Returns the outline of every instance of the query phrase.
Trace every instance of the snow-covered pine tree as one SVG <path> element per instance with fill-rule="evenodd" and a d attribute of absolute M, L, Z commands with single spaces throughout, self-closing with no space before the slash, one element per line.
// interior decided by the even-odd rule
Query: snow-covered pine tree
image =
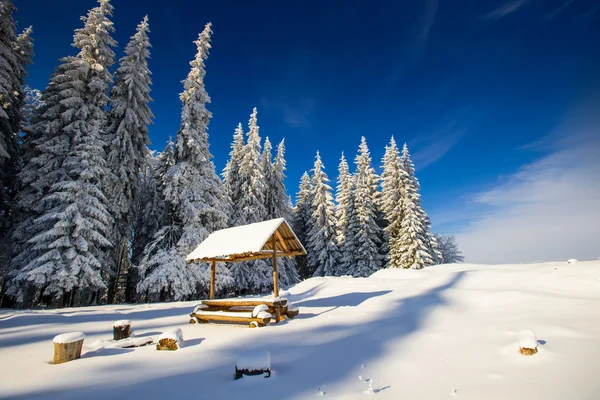
<path fill-rule="evenodd" d="M 6 282 L 12 277 L 14 272 L 10 261 L 14 246 L 11 239 L 11 232 L 18 221 L 14 201 L 17 190 L 17 175 L 22 165 L 21 133 L 26 124 L 25 109 L 26 101 L 25 86 L 26 68 L 32 61 L 33 49 L 32 28 L 28 27 L 20 35 L 16 36 L 14 20 L 12 16 L 15 8 L 10 0 L 5 0 L 0 5 L 0 305 L 5 301 Z"/>
<path fill-rule="evenodd" d="M 349 188 L 348 197 L 346 201 L 346 214 L 347 222 L 343 233 L 344 237 L 343 245 L 340 248 L 340 266 L 338 269 L 338 276 L 351 275 L 355 267 L 357 257 L 358 245 L 358 229 L 359 225 L 358 216 L 355 204 L 354 176 L 350 175 L 349 178 Z"/>
<path fill-rule="evenodd" d="M 273 161 L 272 154 L 272 145 L 268 137 L 265 137 L 261 157 L 260 155 L 259 165 L 262 173 L 263 181 L 263 187 L 264 191 L 262 197 L 265 210 L 264 220 L 275 218 L 276 211 L 275 211 L 273 194 L 274 172 L 272 162 Z"/>
<path fill-rule="evenodd" d="M 336 227 L 337 237 L 336 239 L 339 250 L 344 246 L 345 237 L 348 221 L 348 207 L 350 195 L 352 188 L 352 178 L 350 173 L 348 164 L 343 153 L 342 153 L 338 169 L 338 174 L 336 192 Z"/>
<path fill-rule="evenodd" d="M 395 139 L 392 136 L 389 146 L 386 146 L 386 150 L 382 162 L 383 172 L 381 176 L 381 209 L 386 221 L 386 239 L 388 242 L 388 252 L 387 267 L 394 268 L 401 268 L 400 259 L 401 255 L 399 241 L 403 217 L 402 212 L 402 205 L 401 201 L 403 188 L 403 178 L 407 174 L 401 166 L 399 152 Z"/>
<path fill-rule="evenodd" d="M 336 276 L 340 256 L 336 241 L 335 207 L 333 202 L 332 189 L 329 185 L 329 180 L 324 168 L 319 152 L 317 152 L 313 170 L 311 199 L 313 212 L 312 216 L 311 229 L 308 233 L 307 238 L 307 261 L 309 270 L 314 271 L 312 276 Z"/>
<path fill-rule="evenodd" d="M 4 171 L 5 164 L 18 155 L 18 150 L 16 132 L 14 129 L 15 107 L 16 96 L 13 92 L 18 81 L 18 76 L 19 69 L 17 55 L 15 51 L 17 37 L 15 22 L 12 15 L 16 8 L 10 0 L 5 0 L 0 3 L 0 107 L 0 162 Z"/>
<path fill-rule="evenodd" d="M 267 219 L 267 212 L 265 202 L 265 197 L 266 185 L 264 173 L 261 167 L 261 141 L 257 119 L 257 109 L 254 108 L 248 124 L 249 130 L 247 134 L 247 143 L 244 149 L 244 154 L 240 169 L 241 191 L 241 199 L 240 203 L 241 219 L 247 224 L 263 221 Z M 251 291 L 258 292 L 266 291 L 272 284 L 272 270 L 268 263 L 264 260 L 256 260 L 247 263 L 248 267 L 248 287 Z M 240 265 L 232 268 L 243 268 Z"/>
<path fill-rule="evenodd" d="M 21 282 L 31 282 L 45 294 L 59 298 L 67 294 L 66 304 L 73 304 L 74 291 L 79 290 L 79 296 L 90 294 L 81 290 L 96 291 L 96 299 L 99 290 L 106 288 L 101 275 L 110 242 L 106 239 L 110 221 L 107 200 L 101 189 L 101 183 L 108 173 L 102 135 L 106 122 L 104 110 L 108 102 L 107 90 L 113 78 L 108 70 L 114 62 L 114 53 L 112 47 L 117 44 L 110 35 L 114 28 L 109 18 L 112 14 L 112 7 L 108 0 L 100 0 L 99 5 L 82 18 L 84 27 L 75 31 L 74 46 L 80 50 L 76 57 L 67 57 L 54 75 L 47 91 L 50 96 L 45 113 L 34 127 L 47 130 L 41 135 L 37 145 L 38 157 L 31 160 L 44 167 L 53 180 L 34 183 L 40 189 L 44 184 L 51 183 L 46 194 L 42 188 L 41 215 L 33 222 L 34 237 L 29 240 L 29 261 L 15 278 L 16 286 Z"/>
<path fill-rule="evenodd" d="M 454 235 L 446 235 L 434 234 L 436 238 L 437 243 L 439 247 L 439 250 L 442 255 L 443 261 L 445 263 L 457 263 L 464 262 L 464 257 L 459 249 Z"/>
<path fill-rule="evenodd" d="M 267 216 L 264 196 L 266 183 L 262 169 L 260 166 L 261 148 L 261 139 L 259 133 L 259 127 L 257 123 L 257 109 L 254 108 L 248 124 L 249 128 L 247 135 L 247 143 L 244 149 L 244 154 L 240 168 L 241 190 L 241 199 L 240 206 L 242 220 L 247 224 L 263 221 Z"/>
<path fill-rule="evenodd" d="M 183 105 L 180 129 L 175 140 L 175 164 L 169 168 L 165 176 L 164 194 L 170 209 L 169 217 L 173 221 L 158 232 L 153 241 L 149 243 L 140 267 L 142 279 L 138 286 L 138 291 L 147 293 L 152 297 L 176 300 L 189 297 L 196 293 L 202 294 L 208 292 L 210 268 L 207 263 L 188 264 L 184 258 L 212 232 L 227 227 L 227 218 L 222 184 L 216 172 L 209 149 L 207 126 L 212 115 L 205 105 L 211 101 L 204 86 L 205 64 L 210 49 L 211 23 L 208 23 L 195 42 L 197 49 L 196 57 L 190 64 L 192 68 L 183 84 L 185 90 L 179 95 Z M 233 281 L 229 272 L 223 265 L 219 264 L 217 268 L 218 281 L 220 285 L 231 285 Z"/>
<path fill-rule="evenodd" d="M 131 239 L 134 207 L 140 192 L 141 183 L 140 179 L 148 161 L 148 125 L 152 123 L 153 115 L 149 107 L 151 78 L 148 63 L 150 43 L 148 36 L 149 28 L 147 15 L 138 26 L 125 49 L 125 56 L 120 59 L 120 65 L 115 74 L 115 84 L 111 92 L 108 119 L 107 138 L 109 142 L 108 150 L 108 164 L 111 172 L 106 183 L 106 191 L 112 202 L 111 213 L 114 220 L 110 238 L 113 248 L 116 272 L 110 280 L 108 302 L 113 302 L 115 284 L 118 280 L 121 273 L 126 272 L 129 260 L 119 255 L 129 253 L 128 244 Z"/>
<path fill-rule="evenodd" d="M 401 207 L 402 220 L 398 240 L 395 246 L 399 246 L 397 250 L 400 254 L 398 265 L 404 268 L 420 269 L 432 263 L 432 258 L 429 252 L 426 228 L 423 223 L 423 218 L 424 212 L 420 204 L 419 185 L 414 173 L 414 169 L 409 155 L 406 143 L 403 149 L 401 160 L 401 166 L 405 172 L 402 176 Z"/>
<path fill-rule="evenodd" d="M 427 247 L 427 252 L 430 256 L 430 259 L 426 265 L 438 264 L 443 262 L 442 254 L 439 251 L 435 236 L 431 231 L 431 221 L 421 205 L 420 194 L 418 197 L 417 211 L 420 215 L 421 223 L 424 233 L 424 242 Z M 412 182 L 412 185 L 417 194 L 420 192 L 420 184 L 417 178 L 416 178 L 414 166 L 411 160 L 406 142 L 403 147 L 402 155 L 400 161 L 402 167 Z"/>
<path fill-rule="evenodd" d="M 240 213 L 241 195 L 241 190 L 240 169 L 244 153 L 244 134 L 242 124 L 239 123 L 233 136 L 233 141 L 231 145 L 230 157 L 222 173 L 224 189 L 226 196 L 229 218 L 228 222 L 230 227 L 233 226 L 243 225 L 243 221 Z"/>
<path fill-rule="evenodd" d="M 377 193 L 378 178 L 371 164 L 371 158 L 367 144 L 366 139 L 362 136 L 359 152 L 355 158 L 356 170 L 354 181 L 355 190 L 354 197 L 354 204 L 356 212 L 357 226 L 353 239 L 357 247 L 355 261 L 347 273 L 357 277 L 365 277 L 370 275 L 378 270 L 382 267 L 382 257 L 380 253 L 381 249 L 382 231 L 377 221 Z"/>
<path fill-rule="evenodd" d="M 133 214 L 133 205 L 140 193 L 140 174 L 146 170 L 149 153 L 147 146 L 150 142 L 148 136 L 148 127 L 152 122 L 153 115 L 148 105 L 152 100 L 150 96 L 151 74 L 148 68 L 150 42 L 148 37 L 149 27 L 147 15 L 138 26 L 136 32 L 131 38 L 125 49 L 125 56 L 121 58 L 119 67 L 115 73 L 115 84 L 110 95 L 110 108 L 108 114 L 109 125 L 107 132 L 110 143 L 108 154 L 108 160 L 112 173 L 108 191 L 114 206 L 114 219 L 122 236 L 129 238 Z"/>
<path fill-rule="evenodd" d="M 308 172 L 305 171 L 302 176 L 296 198 L 296 203 L 293 212 L 293 228 L 298 238 L 305 248 L 307 247 L 307 241 L 308 233 L 311 229 L 312 215 L 312 198 L 311 200 L 312 184 Z M 306 256 L 296 256 L 297 269 L 300 277 L 305 279 L 311 277 L 312 273 L 307 268 Z"/>
<path fill-rule="evenodd" d="M 273 165 L 273 180 L 272 184 L 274 208 L 275 212 L 273 216 L 275 218 L 284 217 L 288 223 L 292 224 L 292 209 L 290 203 L 290 199 L 286 192 L 286 188 L 284 183 L 286 166 L 285 155 L 285 145 L 283 139 L 277 147 L 277 151 Z M 280 278 L 280 285 L 285 287 L 300 282 L 300 277 L 297 270 L 296 262 L 289 258 L 283 258 L 278 265 L 279 270 L 281 274 Z"/>

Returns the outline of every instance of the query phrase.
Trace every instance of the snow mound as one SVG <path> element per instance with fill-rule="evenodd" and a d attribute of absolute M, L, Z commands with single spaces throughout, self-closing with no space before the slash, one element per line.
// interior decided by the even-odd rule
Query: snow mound
<path fill-rule="evenodd" d="M 271 370 L 271 357 L 269 351 L 265 350 L 253 350 L 241 354 L 237 357 L 235 363 L 236 369 L 241 370 L 257 371 L 260 370 Z"/>
<path fill-rule="evenodd" d="M 268 306 L 264 304 L 260 304 L 253 309 L 252 313 L 252 317 L 257 317 L 261 312 L 265 312 L 268 311 Z"/>
<path fill-rule="evenodd" d="M 526 329 L 528 330 L 522 330 L 519 334 L 519 347 L 522 348 L 533 349 L 537 349 L 538 342 L 536 336 L 535 332 L 532 330 Z"/>
<path fill-rule="evenodd" d="M 124 326 L 131 325 L 131 321 L 129 320 L 121 320 L 114 322 L 113 327 L 120 327 Z"/>
<path fill-rule="evenodd" d="M 569 264 L 577 264 L 578 262 L 578 260 L 576 259 L 570 259 L 566 262 Z"/>
<path fill-rule="evenodd" d="M 256 317 L 260 319 L 264 319 L 271 318 L 272 316 L 269 312 L 265 311 L 262 311 L 258 313 Z"/>
<path fill-rule="evenodd" d="M 69 332 L 71 333 L 66 333 L 55 336 L 53 340 L 54 343 L 61 344 L 71 343 L 82 340 L 85 338 L 85 334 L 82 332 Z"/>
<path fill-rule="evenodd" d="M 369 276 L 368 279 L 375 279 L 398 280 L 410 280 L 415 279 L 424 278 L 427 271 L 425 270 L 404 269 L 394 268 L 386 268 L 378 271 Z"/>
<path fill-rule="evenodd" d="M 183 342 L 183 337 L 182 330 L 179 328 L 175 328 L 170 330 L 166 331 L 159 336 L 158 341 L 162 340 L 163 339 L 169 339 L 176 340 L 178 344 Z"/>

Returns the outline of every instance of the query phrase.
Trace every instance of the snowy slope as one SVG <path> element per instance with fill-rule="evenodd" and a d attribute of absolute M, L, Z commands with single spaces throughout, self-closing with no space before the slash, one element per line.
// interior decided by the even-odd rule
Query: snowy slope
<path fill-rule="evenodd" d="M 362 399 L 371 380 L 375 398 L 386 399 L 600 399 L 600 262 L 591 262 L 493 266 L 447 265 L 420 270 L 383 270 L 368 278 L 312 278 L 293 287 L 284 294 L 301 309 L 297 319 L 259 329 L 231 326 L 187 324 L 195 302 L 123 306 L 113 306 L 25 312 L 1 311 L 0 320 L 0 398 L 34 398 L 105 399 L 109 398 L 278 399 L 314 399 L 319 394 L 331 399 Z M 136 335 L 157 337 L 165 330 L 181 327 L 186 345 L 176 352 L 155 351 L 154 346 L 131 349 L 94 349 L 93 342 L 112 339 L 112 323 L 128 318 Z M 233 380 L 235 358 L 252 348 L 269 350 L 271 356 L 272 378 L 255 377 Z M 86 334 L 82 359 L 60 365 L 50 365 L 54 335 L 78 330 Z M 537 355 L 525 356 L 518 353 L 519 333 L 526 328 L 535 331 L 539 343 Z"/>

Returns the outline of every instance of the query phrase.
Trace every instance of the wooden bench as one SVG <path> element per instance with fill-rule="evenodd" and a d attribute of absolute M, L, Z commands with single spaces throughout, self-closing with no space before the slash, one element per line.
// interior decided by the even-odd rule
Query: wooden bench
<path fill-rule="evenodd" d="M 265 326 L 270 322 L 271 318 L 261 318 L 253 317 L 252 314 L 254 307 L 265 304 L 268 308 L 268 311 L 273 317 L 275 323 L 284 320 L 286 315 L 291 319 L 298 314 L 298 310 L 292 310 L 288 311 L 288 302 L 286 298 L 268 299 L 252 299 L 242 298 L 240 299 L 202 300 L 200 307 L 190 314 L 191 319 L 189 323 L 195 323 L 194 318 L 201 323 L 205 323 L 211 321 L 221 321 L 241 323 L 248 323 L 251 327 L 258 326 Z"/>

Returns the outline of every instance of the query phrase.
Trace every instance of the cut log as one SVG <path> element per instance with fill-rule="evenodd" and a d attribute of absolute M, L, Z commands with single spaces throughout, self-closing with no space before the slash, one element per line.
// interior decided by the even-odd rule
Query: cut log
<path fill-rule="evenodd" d="M 291 319 L 292 318 L 296 317 L 299 314 L 299 310 L 297 309 L 288 309 L 286 313 L 286 316 Z"/>
<path fill-rule="evenodd" d="M 538 341 L 535 332 L 532 330 L 527 329 L 520 332 L 519 339 L 519 350 L 521 354 L 526 355 L 532 355 L 537 353 Z"/>
<path fill-rule="evenodd" d="M 59 364 L 71 361 L 80 358 L 85 334 L 81 332 L 73 332 L 56 336 L 53 340 L 54 344 L 54 351 L 53 364 Z"/>
<path fill-rule="evenodd" d="M 283 306 L 287 305 L 287 298 L 269 299 L 258 299 L 254 300 L 250 299 L 241 299 L 228 299 L 206 300 L 202 300 L 202 304 L 211 307 L 221 307 L 250 306 L 254 307 L 261 304 L 265 304 L 270 307 L 272 307 L 277 304 Z"/>
<path fill-rule="evenodd" d="M 156 346 L 157 350 L 178 350 L 181 346 L 183 341 L 183 337 L 182 332 L 180 328 L 176 328 L 169 331 L 167 331 L 160 335 L 159 339 Z"/>
<path fill-rule="evenodd" d="M 210 311 L 198 310 L 196 317 L 200 323 L 206 323 L 210 321 L 223 321 L 237 323 L 244 323 L 257 322 L 257 324 L 261 326 L 265 326 L 269 323 L 271 319 L 271 315 L 267 313 L 260 315 L 262 316 L 252 317 L 250 312 L 245 313 L 241 312 L 221 312 L 217 311 L 213 312 Z"/>
<path fill-rule="evenodd" d="M 524 355 L 532 355 L 537 353 L 538 352 L 537 348 L 520 348 L 520 353 Z"/>
<path fill-rule="evenodd" d="M 131 331 L 131 321 L 127 320 L 119 320 L 121 321 L 116 321 L 113 325 L 113 340 L 120 340 L 125 339 L 130 337 Z"/>

